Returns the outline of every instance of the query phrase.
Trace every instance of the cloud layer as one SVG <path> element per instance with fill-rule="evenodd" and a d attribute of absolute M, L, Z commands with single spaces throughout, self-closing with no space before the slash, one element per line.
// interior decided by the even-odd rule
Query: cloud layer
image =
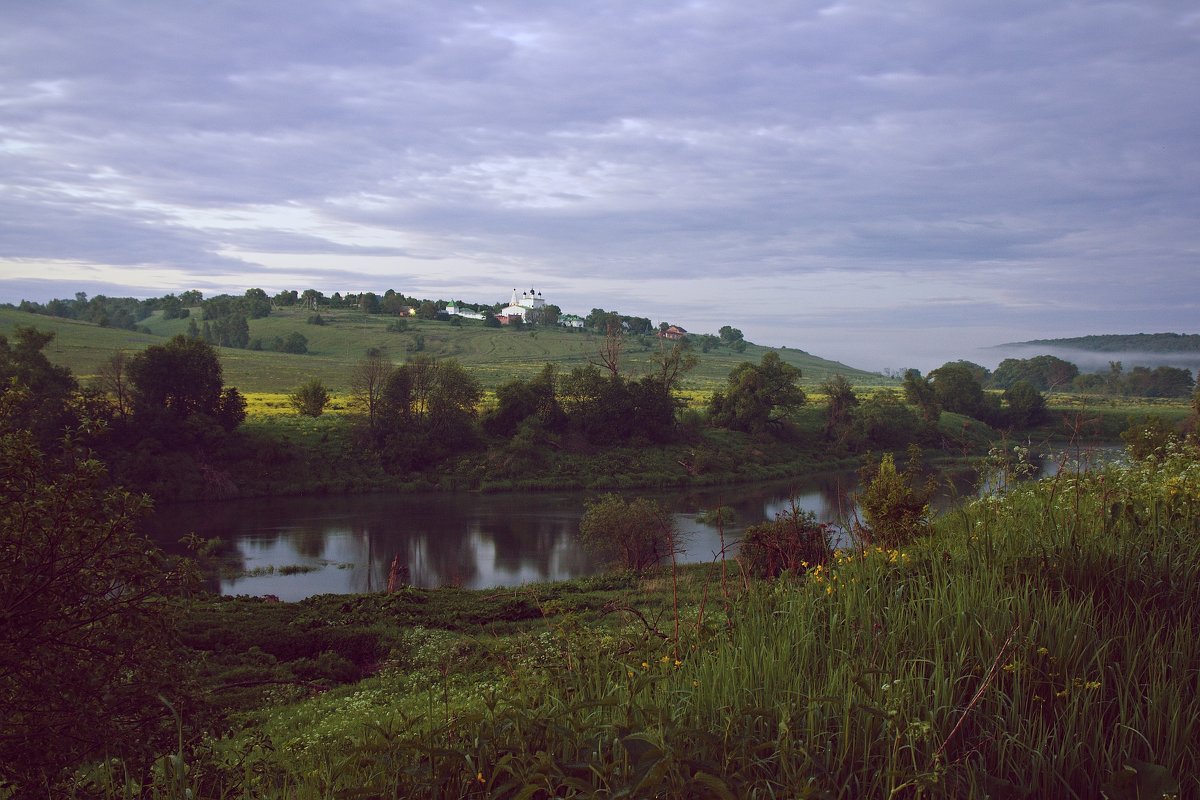
<path fill-rule="evenodd" d="M 740 2 L 412 2 L 41 2 L 14 0 L 0 13 L 0 300 L 17 301 L 33 286 L 60 297 L 92 281 L 152 294 L 192 287 L 402 291 L 412 294 L 499 301 L 516 285 L 536 285 L 569 311 L 604 306 L 705 331 L 733 323 L 754 340 L 797 347 L 866 367 L 934 366 L 983 345 L 1018 339 L 1138 330 L 1196 332 L 1200 188 L 1200 13 L 1184 2 Z"/>

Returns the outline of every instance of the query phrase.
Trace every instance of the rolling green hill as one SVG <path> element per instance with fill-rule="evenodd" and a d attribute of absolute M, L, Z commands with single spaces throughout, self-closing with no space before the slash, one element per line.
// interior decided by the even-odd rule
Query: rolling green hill
<path fill-rule="evenodd" d="M 335 392 L 349 389 L 353 367 L 369 348 L 379 348 L 397 364 L 407 360 L 421 340 L 422 354 L 437 358 L 456 358 L 490 388 L 516 377 L 530 377 L 550 361 L 568 370 L 594 359 L 602 338 L 590 333 L 556 328 L 515 330 L 484 328 L 480 322 L 464 320 L 460 328 L 443 321 L 408 320 L 408 329 L 402 333 L 387 330 L 396 317 L 365 314 L 355 310 L 321 310 L 326 325 L 308 325 L 309 310 L 284 308 L 249 323 L 251 339 L 260 338 L 265 342 L 297 331 L 307 337 L 309 354 L 297 355 L 276 352 L 220 348 L 226 383 L 247 392 L 288 392 L 310 377 L 319 377 Z M 85 381 L 117 350 L 137 351 L 187 330 L 188 319 L 163 320 L 158 313 L 141 323 L 151 334 L 101 327 L 94 324 L 28 313 L 12 309 L 0 309 L 0 334 L 10 334 L 15 326 L 32 326 L 57 333 L 46 355 Z M 684 380 L 684 390 L 709 392 L 721 385 L 737 362 L 759 360 L 770 348 L 750 344 L 742 354 L 721 347 L 708 353 L 696 352 L 700 363 Z M 802 384 L 813 386 L 839 372 L 859 386 L 892 383 L 882 376 L 816 357 L 798 349 L 778 348 L 781 359 L 803 370 Z M 634 375 L 648 371 L 660 343 L 653 337 L 629 337 L 623 353 L 622 370 Z"/>

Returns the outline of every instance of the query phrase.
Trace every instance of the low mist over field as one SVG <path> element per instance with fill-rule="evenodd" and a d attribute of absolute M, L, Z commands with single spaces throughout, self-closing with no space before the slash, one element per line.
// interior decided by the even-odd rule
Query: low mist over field
<path fill-rule="evenodd" d="M 1062 347 L 1004 345 L 987 351 L 996 363 L 1007 358 L 1025 359 L 1040 355 L 1051 355 L 1073 363 L 1083 372 L 1108 372 L 1110 362 L 1121 362 L 1125 369 L 1140 366 L 1151 367 L 1166 366 L 1191 370 L 1195 375 L 1200 369 L 1200 355 L 1181 353 L 1160 353 L 1140 351 L 1126 351 L 1100 352 Z"/>
<path fill-rule="evenodd" d="M 1109 372 L 1110 363 L 1120 362 L 1125 371 L 1139 366 L 1150 368 L 1163 366 L 1191 370 L 1194 375 L 1200 372 L 1200 335 L 1172 333 L 1092 335 L 1068 339 L 1013 342 L 987 349 L 987 361 L 998 362 L 1007 358 L 1025 359 L 1041 355 L 1050 355 L 1073 363 L 1083 372 Z"/>

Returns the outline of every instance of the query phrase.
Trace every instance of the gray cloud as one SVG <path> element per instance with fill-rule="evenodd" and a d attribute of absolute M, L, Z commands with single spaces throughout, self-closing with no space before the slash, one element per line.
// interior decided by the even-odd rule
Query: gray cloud
<path fill-rule="evenodd" d="M 115 285 L 140 286 L 137 270 L 157 265 L 236 288 L 308 276 L 319 289 L 323 279 L 488 299 L 514 281 L 555 287 L 583 305 L 613 307 L 702 328 L 726 322 L 811 351 L 828 324 L 844 330 L 827 355 L 870 353 L 846 342 L 852 331 L 877 331 L 891 343 L 942 326 L 945 347 L 989 344 L 1030 335 L 1100 332 L 1118 314 L 1130 325 L 1194 330 L 1200 130 L 1193 89 L 1200 84 L 1200 17 L 1183 2 L 844 2 L 570 3 L 511 0 L 486 4 L 277 2 L 15 2 L 0 9 L 0 299 L 17 299 L 28 262 L 63 260 L 93 265 Z M 766 293 L 706 291 L 719 278 L 772 286 Z M 676 282 L 673 291 L 623 294 L 622 281 Z M 329 273 L 310 266 L 318 255 L 355 259 Z M 862 366 L 892 366 L 898 354 Z"/>

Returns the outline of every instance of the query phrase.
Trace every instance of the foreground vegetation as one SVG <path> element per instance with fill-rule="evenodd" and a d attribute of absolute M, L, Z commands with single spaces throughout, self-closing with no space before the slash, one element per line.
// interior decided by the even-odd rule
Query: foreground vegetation
<path fill-rule="evenodd" d="M 904 392 L 861 392 L 838 374 L 818 384 L 819 405 L 799 386 L 800 371 L 774 351 L 736 365 L 700 409 L 682 407 L 679 378 L 694 366 L 683 347 L 658 352 L 652 371 L 633 378 L 618 369 L 619 338 L 608 336 L 595 363 L 560 374 L 554 365 L 498 385 L 487 402 L 482 382 L 456 361 L 414 356 L 398 367 L 375 351 L 356 363 L 351 415 L 326 415 L 331 394 L 312 380 L 287 401 L 306 413 L 246 424 L 247 398 L 224 382 L 219 352 L 198 337 L 181 335 L 108 360 L 92 388 L 52 361 L 53 335 L 19 327 L 0 350 L 0 797 L 661 796 L 1158 796 L 1196 791 L 1200 484 L 1195 436 L 1200 409 L 1176 426 L 1156 416 L 1125 429 L 1131 463 L 1020 485 L 1024 448 L 992 450 L 986 484 L 1003 490 L 931 523 L 914 448 L 902 470 L 894 453 L 917 441 L 962 457 L 988 449 L 1002 424 L 1026 437 L 1085 433 L 1087 408 L 1056 423 L 1028 380 L 991 395 L 965 362 L 904 376 Z M 589 504 L 583 538 L 636 570 L 572 583 L 483 593 L 413 590 L 395 574 L 385 595 L 316 598 L 295 605 L 203 597 L 195 572 L 220 544 L 189 539 L 194 560 L 165 557 L 136 533 L 148 501 L 122 485 L 170 499 L 186 489 L 199 496 L 431 486 L 462 488 L 624 487 L 776 477 L 871 449 L 885 452 L 865 468 L 856 546 L 833 552 L 828 529 L 795 510 L 747 532 L 738 560 L 683 570 L 647 567 L 673 548 L 669 522 L 656 504 L 610 496 Z"/>
<path fill-rule="evenodd" d="M 998 476 L 1006 489 L 944 516 L 911 542 L 888 548 L 864 542 L 766 581 L 747 574 L 751 562 L 612 574 L 568 583 L 483 592 L 401 589 L 390 594 L 315 598 L 295 605 L 231 599 L 194 601 L 183 607 L 182 636 L 202 668 L 219 723 L 204 733 L 180 718 L 184 739 L 146 773 L 122 759 L 77 772 L 74 791 L 81 796 L 240 797 L 548 797 L 552 796 L 841 797 L 1186 797 L 1200 791 L 1200 635 L 1200 452 L 1174 441 L 1142 460 L 1023 484 Z"/>

